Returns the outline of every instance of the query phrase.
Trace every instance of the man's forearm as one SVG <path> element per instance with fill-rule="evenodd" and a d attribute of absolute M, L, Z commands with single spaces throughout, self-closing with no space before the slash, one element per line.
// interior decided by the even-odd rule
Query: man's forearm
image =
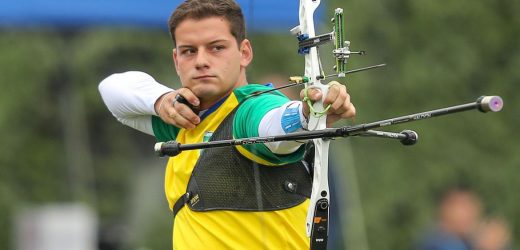
<path fill-rule="evenodd" d="M 110 112 L 122 123 L 145 133 L 153 135 L 153 133 L 150 116 L 157 115 L 154 106 L 158 98 L 164 94 L 173 90 L 157 82 L 149 75 L 143 72 L 133 71 L 129 72 L 114 74 L 104 79 L 99 85 L 99 90 L 103 100 Z"/>

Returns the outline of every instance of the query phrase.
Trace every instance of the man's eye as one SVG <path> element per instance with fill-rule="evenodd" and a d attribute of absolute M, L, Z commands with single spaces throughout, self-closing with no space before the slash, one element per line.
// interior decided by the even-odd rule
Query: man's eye
<path fill-rule="evenodd" d="M 195 53 L 195 50 L 193 49 L 184 49 L 186 50 L 182 50 L 181 53 L 181 54 L 186 55 L 190 55 Z"/>
<path fill-rule="evenodd" d="M 216 51 L 220 51 L 226 48 L 224 47 L 226 46 L 221 45 L 217 45 L 213 47 L 213 50 Z"/>

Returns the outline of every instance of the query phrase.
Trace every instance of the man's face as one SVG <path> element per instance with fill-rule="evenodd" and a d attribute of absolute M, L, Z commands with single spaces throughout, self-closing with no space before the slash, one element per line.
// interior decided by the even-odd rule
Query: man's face
<path fill-rule="evenodd" d="M 244 40 L 238 45 L 236 39 L 231 33 L 228 21 L 221 17 L 210 17 L 199 20 L 187 19 L 181 22 L 175 30 L 176 46 L 173 54 L 176 70 L 181 80 L 183 87 L 189 88 L 200 100 L 202 105 L 210 105 L 219 100 L 230 92 L 236 87 L 246 84 L 245 73 L 245 68 L 250 62 L 252 58 L 252 52 L 250 44 L 248 40 Z"/>

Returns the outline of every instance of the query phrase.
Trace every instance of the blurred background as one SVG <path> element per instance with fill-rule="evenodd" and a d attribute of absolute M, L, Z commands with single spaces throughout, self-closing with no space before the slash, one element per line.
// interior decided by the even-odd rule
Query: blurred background
<path fill-rule="evenodd" d="M 353 51 L 366 50 L 367 56 L 352 56 L 348 65 L 350 69 L 381 63 L 388 64 L 384 68 L 350 75 L 344 80 L 357 108 L 357 119 L 336 125 L 358 124 L 475 101 L 480 95 L 501 95 L 506 103 L 502 112 L 489 114 L 472 111 L 387 128 L 396 132 L 411 128 L 419 133 L 420 141 L 410 148 L 390 140 L 358 137 L 334 140 L 331 145 L 333 222 L 329 249 L 439 249 L 442 245 L 466 247 L 449 249 L 518 249 L 520 245 L 520 204 L 517 199 L 520 188 L 520 144 L 517 130 L 520 126 L 518 87 L 520 80 L 520 2 L 507 0 L 449 1 L 403 0 L 324 0 L 317 15 L 317 33 L 331 32 L 330 19 L 335 8 L 344 7 L 347 37 Z M 171 61 L 172 46 L 167 29 L 167 19 L 180 0 L 77 1 L 8 0 L 0 4 L 0 249 L 171 249 L 171 217 L 163 193 L 163 176 L 166 159 L 157 158 L 153 152 L 154 138 L 140 133 L 118 123 L 104 106 L 97 90 L 98 83 L 109 74 L 131 70 L 145 71 L 162 83 L 176 88 L 180 86 Z M 284 85 L 288 76 L 303 74 L 303 58 L 297 54 L 296 40 L 288 31 L 297 24 L 298 1 L 268 1 L 238 0 L 243 8 L 256 57 L 248 72 L 248 81 L 258 83 L 273 82 L 277 85 Z M 332 68 L 331 45 L 320 48 L 325 68 Z"/>

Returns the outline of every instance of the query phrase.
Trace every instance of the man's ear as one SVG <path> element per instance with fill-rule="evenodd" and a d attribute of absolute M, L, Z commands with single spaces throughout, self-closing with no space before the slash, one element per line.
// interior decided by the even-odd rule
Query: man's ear
<path fill-rule="evenodd" d="M 253 50 L 250 42 L 248 39 L 244 39 L 240 44 L 241 60 L 241 66 L 246 67 L 250 64 L 253 58 Z"/>
<path fill-rule="evenodd" d="M 174 48 L 172 51 L 172 55 L 175 67 L 175 69 L 178 75 L 178 67 L 177 54 L 177 50 Z"/>

